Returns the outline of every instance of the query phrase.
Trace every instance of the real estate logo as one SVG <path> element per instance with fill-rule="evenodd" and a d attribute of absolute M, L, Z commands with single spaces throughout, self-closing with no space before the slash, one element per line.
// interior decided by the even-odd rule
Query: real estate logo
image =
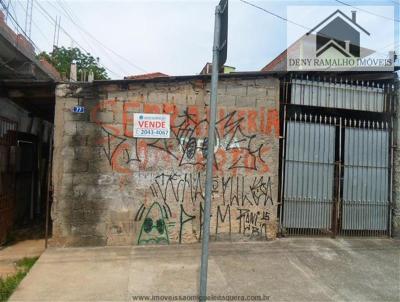
<path fill-rule="evenodd" d="M 316 36 L 316 54 L 318 58 L 328 52 L 334 51 L 339 55 L 346 57 L 360 57 L 360 37 L 361 33 L 368 35 L 371 34 L 358 24 L 356 17 L 357 12 L 353 10 L 351 19 L 341 11 L 337 10 L 309 32 L 306 34 L 308 35 L 312 32 L 318 30 Z"/>
<path fill-rule="evenodd" d="M 299 24 L 296 19 L 292 26 L 288 25 L 287 69 L 290 71 L 311 70 L 322 71 L 342 71 L 350 70 L 355 71 L 368 69 L 376 71 L 393 71 L 394 65 L 394 51 L 392 51 L 390 45 L 394 49 L 394 26 L 393 21 L 388 23 L 389 17 L 385 20 L 371 20 L 371 16 L 365 16 L 368 11 L 363 9 L 359 11 L 355 10 L 347 11 L 333 7 L 321 7 L 321 13 L 317 13 L 318 16 L 327 16 L 313 26 L 308 25 L 309 31 L 305 33 L 295 29 L 294 25 Z M 385 37 L 386 41 L 382 41 L 382 35 L 377 34 L 380 30 L 375 27 L 383 21 L 385 28 L 389 34 Z M 299 7 L 297 6 L 292 14 L 289 6 L 288 11 L 288 19 L 293 20 L 298 16 L 304 14 L 299 14 Z M 310 6 L 302 6 L 300 10 L 306 13 L 310 11 Z M 386 45 L 385 42 L 388 43 L 386 49 L 377 49 L 377 45 Z M 364 13 L 363 20 L 359 20 L 358 13 Z M 315 14 L 319 9 L 314 7 L 311 11 Z M 316 18 L 306 18 L 302 17 L 301 20 L 311 20 Z M 293 39 L 297 33 L 297 39 Z M 374 17 L 378 19 L 378 15 Z M 393 33 L 391 37 L 389 33 Z"/>

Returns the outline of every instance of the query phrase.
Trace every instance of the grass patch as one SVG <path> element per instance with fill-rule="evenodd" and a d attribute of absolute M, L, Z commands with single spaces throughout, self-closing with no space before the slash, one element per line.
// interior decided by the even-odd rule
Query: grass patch
<path fill-rule="evenodd" d="M 25 258 L 21 259 L 16 262 L 17 267 L 27 271 L 29 271 L 38 259 L 38 257 L 34 257 L 32 258 Z"/>
<path fill-rule="evenodd" d="M 38 257 L 33 257 L 35 258 L 24 258 L 20 260 L 17 261 L 16 264 L 18 270 L 16 274 L 3 279 L 4 278 L 0 278 L 0 302 L 3 302 L 8 300 L 8 299 L 17 287 L 22 280 L 27 274 L 36 261 L 37 261 Z"/>

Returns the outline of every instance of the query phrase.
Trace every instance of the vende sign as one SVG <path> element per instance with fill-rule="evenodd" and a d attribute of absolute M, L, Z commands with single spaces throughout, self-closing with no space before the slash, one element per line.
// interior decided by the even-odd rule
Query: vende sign
<path fill-rule="evenodd" d="M 134 113 L 134 118 L 133 133 L 134 137 L 143 138 L 170 138 L 170 115 L 166 114 L 152 114 L 138 113 Z"/>

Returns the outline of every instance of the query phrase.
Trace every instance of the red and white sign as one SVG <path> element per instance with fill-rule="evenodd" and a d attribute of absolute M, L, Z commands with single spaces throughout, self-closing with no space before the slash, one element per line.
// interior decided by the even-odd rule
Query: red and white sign
<path fill-rule="evenodd" d="M 134 113 L 134 118 L 133 133 L 134 137 L 143 138 L 170 138 L 170 115 L 166 114 L 152 114 L 138 113 Z"/>

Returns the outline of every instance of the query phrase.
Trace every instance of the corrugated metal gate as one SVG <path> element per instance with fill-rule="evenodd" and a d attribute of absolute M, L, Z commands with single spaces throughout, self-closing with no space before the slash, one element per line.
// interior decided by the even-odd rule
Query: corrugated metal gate
<path fill-rule="evenodd" d="M 367 236 L 386 235 L 390 234 L 391 188 L 391 132 L 390 121 L 385 113 L 391 102 L 384 85 L 366 86 L 340 82 L 315 82 L 308 80 L 292 80 L 286 87 L 286 96 L 291 100 L 284 105 L 284 123 L 283 127 L 284 143 L 282 147 L 282 166 L 281 197 L 282 205 L 280 213 L 283 232 L 287 234 L 305 234 L 358 235 Z"/>
<path fill-rule="evenodd" d="M 344 172 L 343 185 L 341 229 L 342 233 L 357 234 L 358 230 L 370 235 L 384 233 L 388 232 L 389 224 L 389 177 L 390 168 L 389 153 L 389 128 L 387 123 L 381 122 L 350 121 L 345 124 L 344 136 L 345 135 L 343 168 Z"/>
<path fill-rule="evenodd" d="M 333 186 L 335 163 L 335 119 L 320 116 L 304 115 L 295 113 L 293 118 L 290 118 L 286 125 L 286 148 L 284 210 L 283 223 L 284 227 L 294 232 L 298 232 L 305 229 L 309 229 L 310 231 L 329 230 L 331 226 L 331 219 L 334 200 Z"/>
<path fill-rule="evenodd" d="M 17 123 L 4 118 L 0 117 L 0 244 L 4 242 L 10 229 L 13 224 L 13 219 L 16 195 L 15 186 L 15 154 Z"/>

